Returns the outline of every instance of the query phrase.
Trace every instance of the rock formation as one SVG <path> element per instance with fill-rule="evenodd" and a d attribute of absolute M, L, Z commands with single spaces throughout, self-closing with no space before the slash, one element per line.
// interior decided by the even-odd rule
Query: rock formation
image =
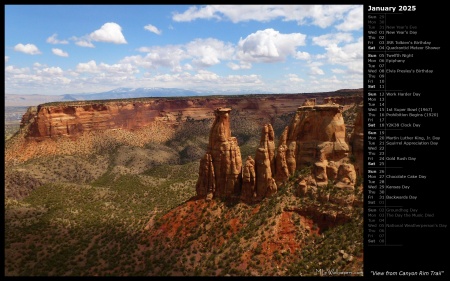
<path fill-rule="evenodd" d="M 275 170 L 275 153 L 274 134 L 272 126 L 270 124 L 266 124 L 263 128 L 259 147 L 256 152 L 255 160 L 256 182 L 256 199 L 260 200 L 273 194 L 277 192 L 277 186 L 273 177 Z"/>
<path fill-rule="evenodd" d="M 144 98 L 97 101 L 75 101 L 47 103 L 32 108 L 22 117 L 21 128 L 28 127 L 26 137 L 41 141 L 47 138 L 63 136 L 79 136 L 85 132 L 103 130 L 116 129 L 135 130 L 146 126 L 155 121 L 165 122 L 169 125 L 175 125 L 187 120 L 200 120 L 214 117 L 213 112 L 215 108 L 232 106 L 233 108 L 256 118 L 263 118 L 268 119 L 272 116 L 293 112 L 306 98 L 315 97 L 318 101 L 338 95 L 348 95 L 348 99 L 362 101 L 363 97 L 362 90 L 345 92 L 340 91 L 323 93 L 305 94 L 290 94 L 220 97 L 160 98 Z"/>
<path fill-rule="evenodd" d="M 204 197 L 208 195 L 209 194 L 213 194 L 215 190 L 215 177 L 213 164 L 211 154 L 206 153 L 202 159 L 201 158 L 199 169 L 199 177 L 196 186 L 196 191 L 198 196 Z"/>
<path fill-rule="evenodd" d="M 291 152 L 288 148 L 286 144 L 288 131 L 288 127 L 286 127 L 280 137 L 279 141 L 279 145 L 277 151 L 275 162 L 275 179 L 278 186 L 280 186 L 284 180 L 286 180 L 290 175 L 291 174 L 288 166 L 288 156 L 291 161 L 296 159 L 295 158 Z"/>
<path fill-rule="evenodd" d="M 354 123 L 354 127 L 353 132 L 350 139 L 350 144 L 353 155 L 355 159 L 355 169 L 357 175 L 363 175 L 364 171 L 363 168 L 364 168 L 363 164 L 364 160 L 363 161 L 364 151 L 364 137 L 363 114 L 363 106 L 359 104 L 357 111 L 356 119 Z"/>
<path fill-rule="evenodd" d="M 215 119 L 209 137 L 209 142 L 206 154 L 202 166 L 209 165 L 207 170 L 199 169 L 199 176 L 196 187 L 198 195 L 202 196 L 206 194 L 208 199 L 215 197 L 229 197 L 234 194 L 239 194 L 241 190 L 241 180 L 242 162 L 240 150 L 236 138 L 231 136 L 230 123 L 229 118 L 230 108 L 218 108 L 214 111 Z M 204 179 L 209 179 L 212 174 L 214 177 L 214 181 L 205 181 Z M 207 164 L 209 157 L 212 164 L 212 171 L 211 165 Z"/>
<path fill-rule="evenodd" d="M 322 105 L 316 105 L 315 100 L 309 99 L 298 109 L 291 123 L 287 128 L 286 137 L 286 145 L 284 142 L 284 137 L 280 138 L 280 144 L 281 152 L 286 151 L 286 156 L 281 155 L 276 157 L 281 160 L 286 157 L 286 164 L 288 168 L 289 174 L 293 174 L 296 170 L 300 170 L 306 166 L 313 165 L 313 169 L 316 181 L 321 184 L 328 184 L 328 175 L 327 171 L 328 161 L 335 161 L 328 169 L 332 173 L 332 166 L 338 164 L 340 160 L 348 156 L 349 148 L 345 140 L 345 126 L 342 114 L 342 107 L 338 105 L 329 103 Z M 277 181 L 282 181 L 286 179 L 286 172 L 282 175 L 276 175 Z"/>
<path fill-rule="evenodd" d="M 216 118 L 210 132 L 207 154 L 201 161 L 197 186 L 197 194 L 208 198 L 217 197 L 229 197 L 234 194 L 239 195 L 243 201 L 250 202 L 259 201 L 274 194 L 288 178 L 304 168 L 310 167 L 311 173 L 307 175 L 301 175 L 298 186 L 300 195 L 310 194 L 314 196 L 318 192 L 318 188 L 325 188 L 331 185 L 339 189 L 354 189 L 356 181 L 356 171 L 349 157 L 350 149 L 346 141 L 345 134 L 346 129 L 342 113 L 343 107 L 331 102 L 321 105 L 316 105 L 316 99 L 306 99 L 303 105 L 299 107 L 289 126 L 287 126 L 280 137 L 278 147 L 275 151 L 274 132 L 271 124 L 264 124 L 259 145 L 256 151 L 255 159 L 248 157 L 242 169 L 240 150 L 236 138 L 231 137 L 229 114 L 230 108 L 219 108 L 215 110 Z M 359 138 L 351 138 L 357 146 L 357 151 L 362 153 L 362 143 L 358 142 Z M 356 127 L 354 135 L 360 137 L 362 133 L 360 129 Z M 362 128 L 362 117 L 356 124 Z M 216 177 L 213 182 L 210 177 Z M 328 193 L 326 201 L 330 200 Z"/>
<path fill-rule="evenodd" d="M 256 192 L 255 188 L 256 184 L 255 161 L 251 156 L 250 156 L 248 156 L 248 157 L 243 168 L 242 175 L 242 183 L 241 200 L 247 202 L 253 202 L 256 198 Z"/>

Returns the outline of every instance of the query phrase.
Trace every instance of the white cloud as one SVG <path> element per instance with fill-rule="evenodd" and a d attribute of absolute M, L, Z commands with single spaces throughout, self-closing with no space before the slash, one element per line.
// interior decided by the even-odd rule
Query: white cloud
<path fill-rule="evenodd" d="M 225 43 L 219 40 L 211 38 L 206 39 L 196 39 L 190 42 L 185 46 L 186 48 L 187 54 L 194 58 L 192 61 L 192 63 L 201 67 L 207 67 L 221 63 L 221 58 L 226 60 L 231 59 L 234 53 L 234 47 L 229 43 Z"/>
<path fill-rule="evenodd" d="M 362 28 L 363 28 L 363 6 L 359 5 L 354 7 L 348 12 L 348 13 L 346 17 L 342 23 L 336 26 L 337 30 L 347 31 L 358 30 Z"/>
<path fill-rule="evenodd" d="M 143 28 L 149 31 L 158 35 L 159 35 L 163 32 L 156 27 L 150 24 L 147 25 Z"/>
<path fill-rule="evenodd" d="M 138 48 L 139 53 L 140 52 L 148 53 L 144 57 L 140 56 L 132 56 L 126 57 L 120 61 L 132 63 L 141 67 L 150 68 L 165 67 L 172 68 L 172 71 L 179 72 L 184 69 L 181 65 L 184 60 L 190 60 L 193 65 L 200 67 L 209 67 L 218 64 L 223 60 L 230 60 L 234 57 L 235 50 L 233 45 L 213 38 L 208 38 L 204 39 L 196 39 L 184 45 L 170 45 L 164 46 L 142 47 Z M 189 64 L 191 68 L 193 67 Z"/>
<path fill-rule="evenodd" d="M 63 51 L 63 50 L 56 48 L 52 48 L 53 55 L 54 54 L 58 56 L 64 57 L 68 57 L 69 56 L 68 53 Z"/>
<path fill-rule="evenodd" d="M 312 24 L 316 25 L 322 28 L 328 27 L 335 23 L 335 22 L 344 18 L 344 13 L 345 13 L 352 8 L 352 6 L 344 5 L 314 5 L 308 7 L 308 13 L 311 18 Z"/>
<path fill-rule="evenodd" d="M 295 56 L 295 58 L 299 59 L 300 60 L 309 60 L 311 56 L 310 55 L 309 53 L 305 52 L 298 51 Z"/>
<path fill-rule="evenodd" d="M 251 69 L 252 65 L 250 64 L 252 63 L 244 62 L 241 61 L 239 65 L 235 63 L 231 62 L 230 61 L 227 65 L 230 69 L 234 70 L 245 69 Z"/>
<path fill-rule="evenodd" d="M 195 82 L 200 82 L 209 81 L 209 82 L 213 81 L 217 81 L 219 78 L 219 76 L 215 73 L 209 71 L 203 70 L 199 70 L 197 74 L 194 75 L 193 80 Z"/>
<path fill-rule="evenodd" d="M 319 62 L 312 62 L 308 65 L 310 69 L 309 74 L 314 76 L 317 75 L 323 75 L 325 74 L 323 70 L 319 67 L 323 65 L 323 63 Z"/>
<path fill-rule="evenodd" d="M 57 34 L 56 33 L 51 36 L 47 38 L 46 42 L 52 44 L 68 44 L 68 41 L 66 40 L 59 40 L 55 37 L 57 37 Z"/>
<path fill-rule="evenodd" d="M 189 7 L 185 12 L 181 14 L 175 12 L 172 18 L 174 21 L 181 22 L 190 21 L 194 20 L 198 18 L 209 19 L 213 18 L 220 19 L 220 16 L 213 14 L 216 12 L 216 8 L 213 6 L 209 5 L 201 8 L 197 8 L 196 6 Z"/>
<path fill-rule="evenodd" d="M 332 72 L 338 74 L 342 74 L 346 72 L 345 70 L 341 69 L 331 69 Z"/>
<path fill-rule="evenodd" d="M 362 18 L 358 18 L 356 15 L 358 8 L 362 17 L 362 5 L 357 6 L 345 5 L 208 5 L 200 7 L 194 6 L 189 7 L 184 13 L 174 13 L 172 19 L 178 22 L 187 22 L 199 19 L 215 19 L 220 20 L 224 19 L 229 20 L 234 23 L 253 20 L 257 21 L 266 22 L 280 17 L 284 21 L 296 21 L 299 25 L 304 24 L 311 24 L 319 26 L 323 28 L 330 26 L 339 21 L 344 21 L 341 25 L 342 30 L 350 30 L 358 25 L 362 26 Z M 348 17 L 344 16 L 348 13 Z"/>
<path fill-rule="evenodd" d="M 335 44 L 331 44 L 325 48 L 327 50 L 326 57 L 328 62 L 332 64 L 337 64 L 341 65 L 346 66 L 349 71 L 362 74 L 363 70 L 363 37 L 360 37 L 357 42 L 352 43 L 339 47 Z"/>
<path fill-rule="evenodd" d="M 287 77 L 289 81 L 294 82 L 304 82 L 304 79 L 300 78 L 295 74 L 288 74 Z"/>
<path fill-rule="evenodd" d="M 8 62 L 9 60 L 9 56 L 5 56 L 5 62 Z"/>
<path fill-rule="evenodd" d="M 313 43 L 316 45 L 322 46 L 327 46 L 331 44 L 336 44 L 336 45 L 342 42 L 349 42 L 353 41 L 353 36 L 349 33 L 335 33 L 331 34 L 327 34 L 315 37 L 312 38 Z"/>
<path fill-rule="evenodd" d="M 15 52 L 16 51 L 17 51 L 32 55 L 41 54 L 41 53 L 37 47 L 33 44 L 28 44 L 24 45 L 20 43 L 14 47 Z"/>
<path fill-rule="evenodd" d="M 40 70 L 37 70 L 36 74 L 40 74 L 44 76 L 61 76 L 63 74 L 63 70 L 59 67 L 47 67 Z"/>
<path fill-rule="evenodd" d="M 296 47 L 299 46 L 305 45 L 305 41 L 306 35 L 299 33 L 283 34 L 271 28 L 270 29 L 260 30 L 247 36 L 245 39 L 240 38 L 238 45 L 239 50 L 238 53 L 238 58 L 247 62 L 275 62 L 284 61 L 288 55 L 296 56 Z"/>
<path fill-rule="evenodd" d="M 101 28 L 93 32 L 89 35 L 89 38 L 94 41 L 111 43 L 118 44 L 127 44 L 127 42 L 124 37 L 122 33 L 122 29 L 121 26 L 113 22 L 109 22 L 104 24 Z"/>
<path fill-rule="evenodd" d="M 70 39 L 75 40 L 75 44 L 81 47 L 85 47 L 94 48 L 96 47 L 91 43 L 89 39 L 83 38 L 78 38 L 74 37 Z"/>
<path fill-rule="evenodd" d="M 93 60 L 86 63 L 79 63 L 76 67 L 76 71 L 80 74 L 85 73 L 94 74 L 98 74 L 101 78 L 112 77 L 112 78 L 116 77 L 120 80 L 120 77 L 127 77 L 132 80 L 133 75 L 139 72 L 138 68 L 130 63 L 119 63 L 110 65 L 102 62 L 98 64 Z M 97 76 L 92 76 L 95 77 Z"/>
<path fill-rule="evenodd" d="M 41 64 L 37 62 L 36 62 L 34 63 L 33 64 L 33 68 L 41 68 L 39 67 L 47 66 L 42 64 Z"/>
<path fill-rule="evenodd" d="M 13 66 L 9 66 L 5 67 L 5 73 L 14 74 L 22 74 L 27 73 L 29 72 L 29 68 L 17 68 Z"/>
<path fill-rule="evenodd" d="M 93 73 L 98 72 L 98 68 L 96 62 L 93 60 L 90 61 L 86 63 L 80 63 L 76 66 L 76 70 L 79 72 L 84 72 Z"/>
<path fill-rule="evenodd" d="M 120 61 L 123 63 L 127 62 L 143 67 L 156 69 L 154 68 L 163 67 L 174 68 L 178 67 L 183 60 L 191 57 L 185 51 L 183 46 L 177 45 L 168 45 L 166 46 L 142 47 L 138 49 L 138 51 L 147 53 L 145 57 L 138 56 L 134 56 L 126 57 Z"/>

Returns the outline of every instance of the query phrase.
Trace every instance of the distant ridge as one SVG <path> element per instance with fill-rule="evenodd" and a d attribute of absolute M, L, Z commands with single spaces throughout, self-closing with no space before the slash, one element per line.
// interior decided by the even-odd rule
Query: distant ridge
<path fill-rule="evenodd" d="M 177 88 L 166 88 L 152 87 L 150 88 L 117 88 L 109 91 L 96 93 L 65 94 L 61 95 L 27 95 L 5 94 L 5 106 L 37 106 L 37 105 L 49 102 L 95 100 L 124 99 L 131 98 L 154 97 L 181 97 L 196 96 L 219 95 L 234 95 L 257 94 L 275 94 L 267 91 L 250 92 L 246 91 L 196 91 Z M 358 91 L 358 89 L 353 89 L 351 90 L 337 90 L 340 91 Z"/>

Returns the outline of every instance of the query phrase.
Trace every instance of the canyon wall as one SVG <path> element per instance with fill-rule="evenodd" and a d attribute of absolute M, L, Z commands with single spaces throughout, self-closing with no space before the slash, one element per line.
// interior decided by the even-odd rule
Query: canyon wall
<path fill-rule="evenodd" d="M 78 136 L 86 132 L 112 129 L 117 130 L 134 130 L 147 126 L 156 121 L 165 123 L 171 126 L 175 126 L 186 120 L 214 119 L 214 109 L 219 107 L 230 108 L 256 118 L 266 118 L 292 112 L 308 98 L 315 97 L 319 102 L 337 95 L 345 95 L 338 100 L 345 102 L 348 98 L 348 104 L 355 101 L 362 101 L 362 90 L 348 92 L 334 92 L 307 94 L 248 95 L 244 96 L 218 96 L 179 98 L 145 98 L 121 100 L 114 100 L 54 103 L 43 104 L 29 109 L 22 119 L 21 128 L 27 127 L 26 137 L 38 140 L 61 136 Z"/>

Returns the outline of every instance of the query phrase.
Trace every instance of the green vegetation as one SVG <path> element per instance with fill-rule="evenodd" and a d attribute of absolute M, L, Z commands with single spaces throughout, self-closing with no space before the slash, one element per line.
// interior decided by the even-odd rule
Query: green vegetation
<path fill-rule="evenodd" d="M 341 203 L 352 195 L 362 202 L 362 191 L 336 191 L 331 184 L 317 190 L 317 194 L 330 194 L 330 201 L 322 201 L 316 196 L 297 197 L 298 178 L 310 174 L 311 166 L 296 172 L 273 196 L 255 204 L 247 204 L 234 200 L 193 200 L 198 173 L 199 160 L 206 151 L 211 120 L 200 121 L 190 120 L 176 130 L 175 137 L 165 143 L 148 143 L 143 147 L 126 146 L 105 140 L 96 154 L 53 156 L 37 158 L 5 170 L 6 197 L 5 202 L 5 276 L 209 276 L 224 275 L 239 276 L 318 275 L 317 269 L 358 272 L 362 270 L 362 207 L 349 208 Z M 249 154 L 254 158 L 264 121 L 247 118 L 244 112 L 232 111 L 231 131 L 239 141 L 243 162 Z M 293 114 L 273 117 L 272 122 L 277 139 Z M 341 221 L 337 224 L 321 219 L 335 213 L 341 215 Z M 13 189 L 22 193 L 15 194 Z"/>

